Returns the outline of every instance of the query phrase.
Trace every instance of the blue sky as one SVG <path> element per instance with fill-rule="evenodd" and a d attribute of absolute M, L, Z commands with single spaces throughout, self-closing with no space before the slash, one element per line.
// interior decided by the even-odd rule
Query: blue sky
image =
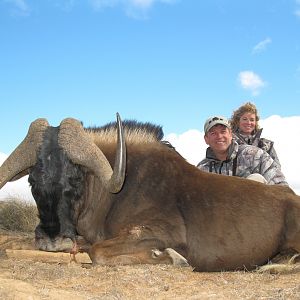
<path fill-rule="evenodd" d="M 300 116 L 300 0 L 253 0 L 249 1 L 205 0 L 75 0 L 71 1 L 55 0 L 0 0 L 0 89 L 1 109 L 0 152 L 9 154 L 24 137 L 31 122 L 39 117 L 46 117 L 52 125 L 57 126 L 62 119 L 70 116 L 82 120 L 85 125 L 102 125 L 113 120 L 117 111 L 121 114 L 122 118 L 153 122 L 162 125 L 166 135 L 172 133 L 180 134 L 191 129 L 201 130 L 206 118 L 214 114 L 222 114 L 229 117 L 234 109 L 250 99 L 256 104 L 263 119 L 276 114 L 285 117 Z"/>

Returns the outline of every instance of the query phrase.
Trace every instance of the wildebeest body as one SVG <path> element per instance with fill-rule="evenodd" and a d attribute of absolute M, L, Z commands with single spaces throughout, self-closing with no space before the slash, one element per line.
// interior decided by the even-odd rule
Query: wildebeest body
<path fill-rule="evenodd" d="M 249 269 L 265 263 L 286 246 L 286 234 L 290 229 L 286 223 L 294 212 L 300 217 L 299 197 L 295 196 L 288 188 L 280 186 L 269 186 L 243 179 L 205 173 L 187 163 L 175 152 L 162 145 L 150 146 L 135 146 L 132 153 L 128 144 L 127 178 L 122 191 L 119 195 L 113 195 L 113 205 L 108 215 L 105 229 L 107 238 L 112 238 L 125 226 L 146 226 L 152 229 L 153 236 L 162 241 L 162 248 L 173 248 L 187 258 L 190 264 L 200 271 L 212 271 L 226 269 L 245 268 Z M 159 239 L 162 234 L 164 239 Z"/>
<path fill-rule="evenodd" d="M 77 185 L 78 190 L 71 198 L 61 202 L 72 204 L 63 207 L 65 218 L 60 218 L 61 212 L 56 211 L 60 225 L 70 217 L 77 233 L 83 236 L 92 246 L 89 251 L 90 256 L 95 264 L 172 263 L 177 259 L 173 254 L 178 253 L 187 258 L 188 262 L 198 271 L 210 271 L 229 270 L 245 268 L 250 269 L 267 262 L 280 252 L 290 249 L 300 252 L 300 203 L 299 198 L 290 188 L 282 186 L 269 186 L 241 178 L 205 173 L 185 161 L 175 150 L 161 142 L 158 134 L 139 128 L 138 123 L 124 131 L 127 151 L 126 174 L 122 187 L 118 192 L 109 192 L 101 176 L 97 175 L 97 169 L 93 171 L 85 165 L 94 165 L 89 162 L 81 165 L 80 160 L 84 154 L 82 151 L 78 157 L 69 151 L 67 139 L 76 124 L 63 131 L 60 125 L 58 144 L 64 151 L 69 171 L 74 173 L 73 166 L 82 176 L 82 184 Z M 84 130 L 85 143 L 92 141 L 108 161 L 109 165 L 113 166 L 115 162 L 117 140 L 115 126 L 109 126 L 111 132 L 107 133 L 102 130 Z M 59 251 L 64 246 L 53 239 L 46 239 L 41 244 L 41 249 L 48 250 L 48 243 L 52 243 L 52 250 Z M 62 172 L 62 182 L 66 181 L 66 174 Z M 83 144 L 77 151 L 90 147 Z M 44 139 L 39 143 L 45 146 Z M 74 132 L 80 130 L 79 126 Z"/>

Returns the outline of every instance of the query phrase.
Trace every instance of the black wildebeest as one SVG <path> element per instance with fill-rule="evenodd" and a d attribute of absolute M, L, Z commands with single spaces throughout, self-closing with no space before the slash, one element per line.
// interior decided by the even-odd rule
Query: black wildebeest
<path fill-rule="evenodd" d="M 270 186 L 241 178 L 205 173 L 190 164 L 169 145 L 161 141 L 163 134 L 160 126 L 130 122 L 118 121 L 99 128 L 84 129 L 79 121 L 70 118 L 62 121 L 59 127 L 51 127 L 45 119 L 39 119 L 33 122 L 24 140 L 7 159 L 0 168 L 0 188 L 7 182 L 29 174 L 29 180 L 39 213 L 40 223 L 36 229 L 36 244 L 39 249 L 50 251 L 62 251 L 70 248 L 70 238 L 76 245 L 76 235 L 82 235 L 91 245 L 88 251 L 93 263 L 105 265 L 147 263 L 163 263 L 184 264 L 186 259 L 190 265 L 199 271 L 214 271 L 244 268 L 250 269 L 265 263 L 281 252 L 291 250 L 300 252 L 300 198 L 290 188 L 282 186 Z"/>

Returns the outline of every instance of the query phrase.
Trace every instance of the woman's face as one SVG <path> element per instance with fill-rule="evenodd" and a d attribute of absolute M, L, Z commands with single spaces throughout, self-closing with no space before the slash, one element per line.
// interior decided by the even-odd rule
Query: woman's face
<path fill-rule="evenodd" d="M 249 135 L 255 130 L 256 124 L 256 116 L 255 114 L 250 112 L 246 112 L 240 117 L 239 124 L 239 129 L 242 134 L 246 134 Z"/>

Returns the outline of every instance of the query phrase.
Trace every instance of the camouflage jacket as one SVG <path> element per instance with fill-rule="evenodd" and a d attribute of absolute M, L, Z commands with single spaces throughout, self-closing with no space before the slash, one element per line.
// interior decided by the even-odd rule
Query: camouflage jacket
<path fill-rule="evenodd" d="M 274 142 L 270 140 L 263 138 L 260 137 L 263 129 L 261 127 L 255 134 L 251 135 L 244 135 L 242 134 L 238 131 L 233 132 L 233 136 L 234 140 L 236 140 L 239 145 L 244 144 L 253 145 L 260 148 L 265 151 L 275 160 L 277 164 L 281 167 L 277 154 L 273 146 Z"/>
<path fill-rule="evenodd" d="M 207 148 L 206 154 L 206 158 L 201 161 L 197 166 L 200 169 L 207 172 L 211 172 L 219 174 L 242 177 L 247 178 L 250 174 L 259 173 L 267 180 L 267 184 L 275 184 L 288 185 L 286 179 L 277 163 L 272 158 L 268 153 L 257 147 L 250 145 L 245 145 L 247 144 L 240 145 L 235 141 L 233 141 L 229 149 L 228 157 L 225 161 L 221 161 L 216 158 L 211 148 Z"/>

